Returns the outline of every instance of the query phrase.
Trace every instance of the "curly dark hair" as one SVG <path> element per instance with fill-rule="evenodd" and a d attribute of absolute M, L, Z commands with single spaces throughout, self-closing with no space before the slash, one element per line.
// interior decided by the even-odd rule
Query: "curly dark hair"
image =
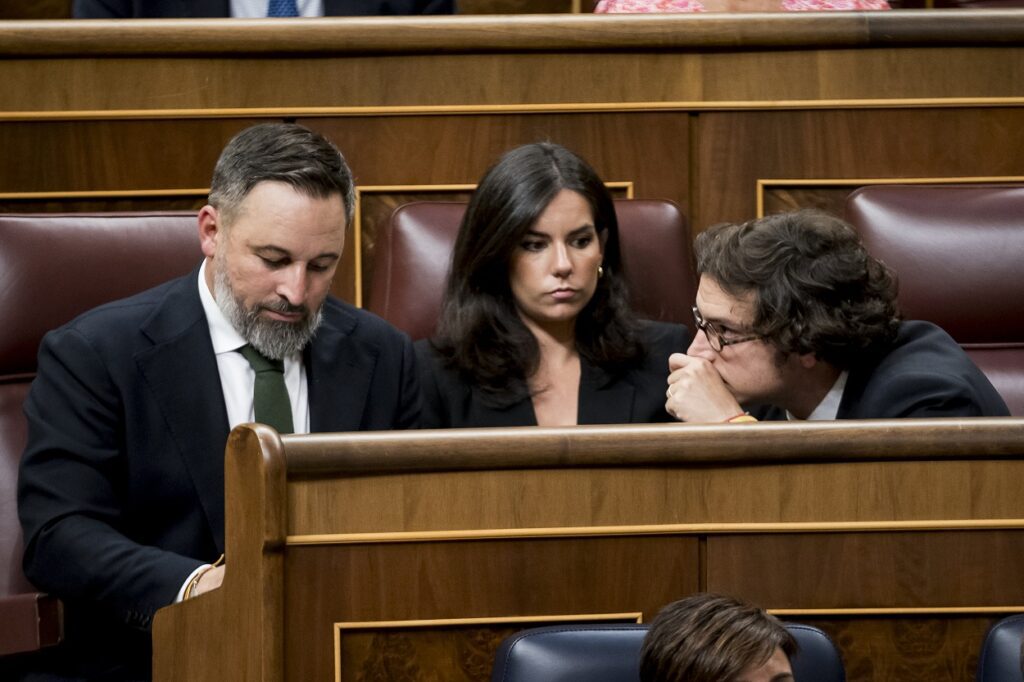
<path fill-rule="evenodd" d="M 813 353 L 814 356 L 843 370 L 886 349 L 896 337 L 900 316 L 896 303 L 897 285 L 894 272 L 868 254 L 854 228 L 842 220 L 819 210 L 806 209 L 769 216 L 741 224 L 721 224 L 704 231 L 695 239 L 698 273 L 711 277 L 730 295 L 739 297 L 753 291 L 755 298 L 752 331 L 774 345 L 784 355 Z"/>
<path fill-rule="evenodd" d="M 642 682 L 718 682 L 735 679 L 748 667 L 764 665 L 779 647 L 790 659 L 797 650 L 796 639 L 776 618 L 758 607 L 727 596 L 700 593 L 672 603 L 663 608 L 654 619 L 643 643 L 640 656 L 640 678 Z"/>
<path fill-rule="evenodd" d="M 596 231 L 603 242 L 603 276 L 598 279 L 596 292 L 575 320 L 576 347 L 582 357 L 614 374 L 640 362 L 644 350 L 637 334 L 637 324 L 628 306 L 626 288 L 621 276 L 618 225 L 612 198 L 597 174 L 584 160 L 559 144 L 535 143 L 513 148 L 488 170 L 471 199 L 456 240 L 436 337 L 431 343 L 449 367 L 453 367 L 483 391 L 483 401 L 498 407 L 512 404 L 529 395 L 528 379 L 539 365 L 539 349 L 536 339 L 517 314 L 510 283 L 510 263 L 513 253 L 554 197 L 564 188 L 579 193 L 591 207 Z"/>

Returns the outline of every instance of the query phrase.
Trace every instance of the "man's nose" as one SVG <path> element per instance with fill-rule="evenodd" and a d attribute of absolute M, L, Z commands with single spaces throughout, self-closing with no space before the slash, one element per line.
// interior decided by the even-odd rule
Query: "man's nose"
<path fill-rule="evenodd" d="M 297 306 L 304 304 L 307 288 L 306 270 L 304 266 L 298 262 L 283 270 L 278 282 L 277 293 L 286 300 L 290 305 Z"/>
<path fill-rule="evenodd" d="M 687 351 L 688 356 L 701 358 L 711 361 L 715 359 L 716 353 L 709 344 L 706 333 L 703 330 L 697 329 L 692 341 Z"/>

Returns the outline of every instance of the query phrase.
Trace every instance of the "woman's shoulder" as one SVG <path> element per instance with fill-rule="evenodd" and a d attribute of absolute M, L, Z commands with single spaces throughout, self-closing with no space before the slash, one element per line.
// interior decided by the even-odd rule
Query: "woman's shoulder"
<path fill-rule="evenodd" d="M 640 339 L 644 344 L 649 354 L 668 349 L 668 353 L 677 352 L 685 352 L 690 340 L 690 335 L 687 326 L 679 323 L 648 320 L 640 320 Z"/>

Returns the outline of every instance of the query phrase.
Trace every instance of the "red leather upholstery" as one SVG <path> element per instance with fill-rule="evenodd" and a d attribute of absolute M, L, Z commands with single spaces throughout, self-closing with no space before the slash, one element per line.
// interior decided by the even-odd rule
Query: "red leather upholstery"
<path fill-rule="evenodd" d="M 996 387 L 1015 416 L 1024 415 L 1024 294 L 1019 279 L 1024 266 L 1024 186 L 1000 185 L 869 186 L 853 192 L 846 203 L 847 218 L 862 235 L 868 250 L 896 271 L 900 283 L 899 301 L 906 318 L 930 320 L 946 329 L 965 349 Z"/>
<path fill-rule="evenodd" d="M 98 215 L 0 215 L 0 367 L 0 558 L 0 654 L 30 651 L 56 642 L 60 635 L 59 605 L 54 599 L 40 594 L 25 580 L 21 567 L 23 544 L 16 506 L 16 485 L 18 465 L 27 434 L 21 405 L 35 372 L 37 348 L 45 332 L 102 303 L 132 294 L 188 271 L 202 260 L 194 213 L 132 214 Z"/>
<path fill-rule="evenodd" d="M 433 334 L 443 295 L 451 253 L 466 204 L 455 202 L 418 202 L 397 207 L 389 225 L 379 237 L 372 288 L 367 307 L 416 339 L 428 337 Z M 641 317 L 692 324 L 691 308 L 696 292 L 696 280 L 689 232 L 686 221 L 677 205 L 669 201 L 645 200 L 617 200 L 615 204 L 619 225 L 623 274 L 629 287 L 633 307 Z"/>

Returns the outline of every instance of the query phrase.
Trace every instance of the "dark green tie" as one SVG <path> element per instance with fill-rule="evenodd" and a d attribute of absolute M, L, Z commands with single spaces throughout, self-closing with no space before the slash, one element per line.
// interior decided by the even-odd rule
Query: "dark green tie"
<path fill-rule="evenodd" d="M 245 357 L 255 372 L 254 399 L 254 417 L 256 421 L 274 427 L 280 434 L 290 434 L 294 431 L 289 397 L 284 380 L 283 361 L 268 359 L 251 346 L 247 345 L 238 350 Z"/>

